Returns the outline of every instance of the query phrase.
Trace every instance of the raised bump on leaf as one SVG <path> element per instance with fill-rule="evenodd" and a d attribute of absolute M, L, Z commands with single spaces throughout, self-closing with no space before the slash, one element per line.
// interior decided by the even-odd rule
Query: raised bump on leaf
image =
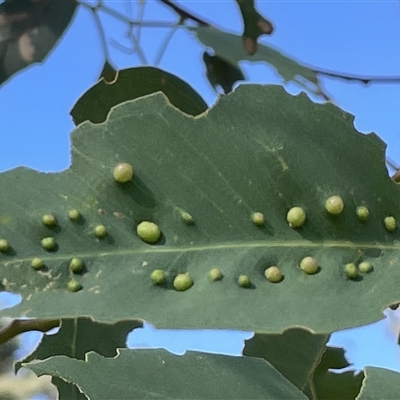
<path fill-rule="evenodd" d="M 31 266 L 34 270 L 38 270 L 42 269 L 44 265 L 44 261 L 40 258 L 37 257 L 33 258 L 31 262 Z"/>
<path fill-rule="evenodd" d="M 306 219 L 306 214 L 304 210 L 300 207 L 293 207 L 288 211 L 287 216 L 287 223 L 288 221 L 290 227 L 295 228 L 297 228 L 302 227 Z"/>
<path fill-rule="evenodd" d="M 263 213 L 259 212 L 254 212 L 252 215 L 252 220 L 255 225 L 259 226 L 263 226 L 265 223 L 265 218 Z"/>
<path fill-rule="evenodd" d="M 153 283 L 157 285 L 161 285 L 161 284 L 165 283 L 166 279 L 164 271 L 159 269 L 155 269 L 151 274 L 150 277 Z"/>
<path fill-rule="evenodd" d="M 174 278 L 173 285 L 176 291 L 184 291 L 189 289 L 193 284 L 193 282 L 188 273 L 182 273 L 178 275 Z"/>
<path fill-rule="evenodd" d="M 115 167 L 113 171 L 113 176 L 115 181 L 120 183 L 124 183 L 128 182 L 132 179 L 133 175 L 133 166 L 127 163 L 120 163 L 115 166 Z"/>
<path fill-rule="evenodd" d="M 100 239 L 105 237 L 107 233 L 106 227 L 103 225 L 97 225 L 95 228 L 94 232 L 96 237 Z"/>
<path fill-rule="evenodd" d="M 363 261 L 365 262 L 361 262 L 358 266 L 359 271 L 362 273 L 368 273 L 372 271 L 372 266 L 369 262 Z"/>
<path fill-rule="evenodd" d="M 41 245 L 45 250 L 50 251 L 54 249 L 55 249 L 56 245 L 56 241 L 55 241 L 54 237 L 46 237 L 41 240 Z"/>
<path fill-rule="evenodd" d="M 74 273 L 81 273 L 84 267 L 84 265 L 83 261 L 79 258 L 72 258 L 70 261 L 69 266 L 70 270 Z"/>
<path fill-rule="evenodd" d="M 140 238 L 145 242 L 151 244 L 152 244 L 156 243 L 159 239 L 161 235 L 160 229 L 159 229 L 158 225 L 152 222 L 146 221 L 144 221 L 137 225 L 137 233 Z"/>
<path fill-rule="evenodd" d="M 5 239 L 0 239 L 0 252 L 5 253 L 9 251 L 10 250 L 10 246 L 7 240 Z"/>
<path fill-rule="evenodd" d="M 271 266 L 265 269 L 264 275 L 269 282 L 277 283 L 281 281 L 283 277 L 281 272 L 277 266 Z"/>
<path fill-rule="evenodd" d="M 251 284 L 249 277 L 246 275 L 240 275 L 237 281 L 239 286 L 246 288 L 249 288 Z"/>
<path fill-rule="evenodd" d="M 363 206 L 358 206 L 356 210 L 356 214 L 359 220 L 361 221 L 365 221 L 368 219 L 369 215 L 369 211 L 367 207 Z"/>
<path fill-rule="evenodd" d="M 327 199 L 325 203 L 325 208 L 328 213 L 332 215 L 337 215 L 341 214 L 344 208 L 344 204 L 342 199 L 341 197 L 336 195 L 337 196 L 332 196 Z"/>
<path fill-rule="evenodd" d="M 57 221 L 54 215 L 52 214 L 46 214 L 42 216 L 42 223 L 47 226 L 49 227 L 53 227 L 53 226 L 57 225 Z"/>
<path fill-rule="evenodd" d="M 77 281 L 75 279 L 71 279 L 67 284 L 66 286 L 67 290 L 72 292 L 76 292 L 82 289 L 82 285 Z"/>
<path fill-rule="evenodd" d="M 307 274 L 314 274 L 317 272 L 318 268 L 318 263 L 316 259 L 312 257 L 308 256 L 304 258 L 303 258 L 300 263 L 300 268 Z"/>
<path fill-rule="evenodd" d="M 384 218 L 384 224 L 386 228 L 389 232 L 392 232 L 396 230 L 397 224 L 396 220 L 393 216 L 389 216 Z"/>
<path fill-rule="evenodd" d="M 208 276 L 209 280 L 213 282 L 213 281 L 217 281 L 222 279 L 223 277 L 221 270 L 220 270 L 217 268 L 212 268 L 212 269 L 208 271 Z"/>
<path fill-rule="evenodd" d="M 80 212 L 77 209 L 73 209 L 69 211 L 68 216 L 71 221 L 75 221 L 74 222 L 79 220 L 81 216 Z"/>
<path fill-rule="evenodd" d="M 183 222 L 188 225 L 192 225 L 194 224 L 194 220 L 191 214 L 187 212 L 183 211 L 182 213 L 181 211 L 181 217 Z"/>
<path fill-rule="evenodd" d="M 353 263 L 349 263 L 344 266 L 344 271 L 346 275 L 349 279 L 356 279 L 358 276 L 358 270 L 357 266 Z"/>

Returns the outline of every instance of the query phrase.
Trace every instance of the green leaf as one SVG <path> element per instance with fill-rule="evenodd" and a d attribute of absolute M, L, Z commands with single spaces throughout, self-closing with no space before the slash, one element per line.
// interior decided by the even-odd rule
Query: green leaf
<path fill-rule="evenodd" d="M 279 335 L 256 334 L 250 339 L 245 341 L 245 346 L 242 355 L 263 358 L 274 366 L 283 376 L 294 384 L 298 388 L 303 391 L 309 384 L 315 369 L 319 363 L 330 335 L 317 335 L 300 328 L 294 328 L 286 331 Z M 286 356 L 282 357 L 283 353 Z"/>
<path fill-rule="evenodd" d="M 213 109 L 193 119 L 168 104 L 162 94 L 156 94 L 114 107 L 105 124 L 82 123 L 72 134 L 72 167 L 66 172 L 46 174 L 22 168 L 0 174 L 0 236 L 8 240 L 12 250 L 0 254 L 4 289 L 22 294 L 22 302 L 13 308 L 1 311 L 1 315 L 15 317 L 23 315 L 40 318 L 72 318 L 90 316 L 98 321 L 112 323 L 122 319 L 143 319 L 160 328 L 210 328 L 250 330 L 262 333 L 279 333 L 289 326 L 304 326 L 322 334 L 379 320 L 383 308 L 399 299 L 399 230 L 388 232 L 382 222 L 388 214 L 400 219 L 398 199 L 400 188 L 388 177 L 384 160 L 384 145 L 374 134 L 362 135 L 354 130 L 352 117 L 330 104 L 313 104 L 304 93 L 294 98 L 277 86 L 243 86 L 221 100 Z M 157 224 L 162 232 L 160 241 L 152 245 L 142 241 L 136 233 L 137 225 L 145 220 Z M 344 264 L 369 260 L 374 270 L 351 281 L 343 272 Z M 133 164 L 133 181 L 121 185 L 113 180 L 113 168 L 119 161 Z M 292 206 L 303 207 L 307 215 L 304 226 L 297 229 L 290 228 L 285 217 Z M 341 195 L 345 210 L 337 217 L 325 212 L 325 201 L 331 195 Z M 173 290 L 173 280 L 179 273 L 188 273 L 194 284 L 187 291 Z M 319 262 L 319 271 L 308 276 L 298 266 L 305 256 L 313 256 Z M 276 264 L 285 277 L 279 284 L 265 280 L 265 268 Z M 86 267 L 82 275 L 70 273 L 68 265 L 73 256 L 82 259 Z M 155 286 L 149 277 L 155 268 L 165 271 L 166 283 Z M 363 223 L 356 217 L 356 206 L 361 204 L 369 207 L 369 220 Z M 40 245 L 41 238 L 53 236 L 57 245 L 54 251 L 45 251 Z M 41 216 L 52 212 L 59 224 L 54 227 L 43 226 Z M 224 279 L 211 283 L 207 276 L 209 270 L 216 267 L 221 270 Z M 29 265 L 34 257 L 42 258 L 47 268 L 37 272 Z M 72 277 L 82 285 L 82 290 L 74 293 L 65 289 Z M 251 219 L 254 212 L 264 213 L 265 226 L 256 226 Z M 69 221 L 68 213 L 70 209 L 78 209 L 83 215 L 78 222 Z M 252 283 L 248 289 L 237 285 L 239 275 L 247 275 Z M 104 225 L 108 234 L 102 239 L 95 238 L 96 225 Z M 182 212 L 188 212 L 194 221 L 190 224 L 182 220 Z"/>
<path fill-rule="evenodd" d="M 142 322 L 134 320 L 121 321 L 113 325 L 100 323 L 94 321 L 89 318 L 78 318 L 74 319 L 62 319 L 59 331 L 55 334 L 49 335 L 45 334 L 40 343 L 33 353 L 29 355 L 23 360 L 16 363 L 15 368 L 17 372 L 23 364 L 37 360 L 42 360 L 57 355 L 62 355 L 73 358 L 84 360 L 86 353 L 93 351 L 106 357 L 113 357 L 118 354 L 117 349 L 126 347 L 126 343 L 127 335 L 131 330 L 142 326 Z M 69 383 L 57 377 L 53 377 L 52 382 L 58 389 L 60 399 L 87 399 L 79 391 L 76 386 Z"/>
<path fill-rule="evenodd" d="M 397 372 L 381 368 L 371 367 L 366 367 L 365 376 L 360 394 L 357 398 L 357 400 L 367 400 L 396 399 L 399 397 L 400 383 L 400 374 Z"/>
<path fill-rule="evenodd" d="M 0 7 L 0 28 L 1 32 L 0 43 L 2 54 L 0 65 L 0 84 L 4 82 L 17 72 L 36 62 L 42 62 L 55 46 L 72 20 L 76 7 L 78 3 L 73 0 L 68 0 L 56 3 L 51 1 L 24 1 L 6 0 L 1 2 Z"/>
<path fill-rule="evenodd" d="M 244 27 L 243 32 L 243 41 L 244 47 L 249 55 L 253 55 L 257 50 L 257 43 L 256 41 L 259 36 L 263 34 L 271 34 L 273 31 L 273 27 L 271 22 L 267 20 L 257 12 L 254 6 L 254 0 L 236 0 L 241 12 L 243 20 Z"/>
<path fill-rule="evenodd" d="M 360 392 L 364 377 L 364 373 L 360 372 L 356 374 L 354 371 L 340 372 L 332 372 L 331 369 L 341 369 L 346 368 L 350 365 L 345 358 L 343 349 L 327 347 L 322 357 L 321 362 L 317 365 L 312 377 L 309 387 L 304 392 L 311 398 L 321 400 L 354 400 Z"/>
<path fill-rule="evenodd" d="M 212 48 L 217 56 L 224 58 L 228 60 L 235 65 L 244 60 L 256 62 L 266 62 L 275 68 L 277 73 L 282 77 L 283 83 L 293 81 L 306 90 L 317 96 L 321 96 L 321 89 L 318 82 L 316 74 L 312 69 L 306 67 L 269 45 L 263 44 L 258 44 L 258 49 L 256 54 L 252 55 L 247 54 L 243 47 L 242 38 L 238 36 L 207 27 L 199 27 L 197 28 L 189 28 L 196 34 L 199 41 L 206 46 Z"/>
<path fill-rule="evenodd" d="M 142 327 L 142 321 L 133 320 L 121 321 L 112 325 L 96 322 L 86 317 L 87 318 L 65 319 L 62 320 L 60 329 L 57 333 L 49 335 L 45 334 L 40 343 L 33 353 L 17 364 L 18 365 L 37 359 L 44 359 L 56 355 L 63 355 L 74 358 L 84 360 L 86 353 L 93 351 L 106 357 L 114 357 L 117 353 L 116 349 L 125 347 L 128 333 L 134 329 Z"/>
<path fill-rule="evenodd" d="M 213 56 L 204 51 L 203 56 L 203 60 L 205 64 L 207 72 L 207 78 L 215 90 L 218 85 L 222 88 L 225 94 L 231 93 L 233 86 L 237 81 L 246 79 L 238 66 L 233 64 L 219 56 Z"/>
<path fill-rule="evenodd" d="M 114 358 L 105 358 L 95 353 L 88 353 L 85 362 L 63 356 L 58 356 L 42 361 L 25 365 L 34 371 L 37 375 L 48 374 L 58 376 L 77 385 L 90 399 L 129 399 L 136 398 L 157 399 L 161 398 L 176 399 L 240 399 L 308 399 L 304 395 L 280 374 L 269 364 L 262 360 L 249 357 L 232 357 L 221 355 L 214 355 L 196 352 L 187 352 L 182 357 L 171 354 L 164 350 L 124 350 L 119 350 L 119 355 Z"/>
<path fill-rule="evenodd" d="M 112 64 L 107 61 L 105 61 L 102 71 L 101 71 L 99 79 L 103 79 L 105 83 L 110 84 L 111 82 L 111 84 L 116 80 L 118 76 L 118 72 L 114 67 Z"/>
<path fill-rule="evenodd" d="M 95 123 L 99 123 L 105 121 L 111 108 L 121 103 L 151 94 L 160 91 L 165 94 L 173 106 L 190 115 L 199 115 L 207 109 L 207 105 L 201 97 L 185 82 L 179 78 L 165 71 L 152 67 L 139 67 L 135 68 L 130 68 L 118 71 L 115 80 L 109 82 L 103 79 L 98 82 L 79 99 L 71 111 L 71 115 L 76 125 L 88 120 Z M 107 62 L 102 73 L 105 77 L 112 77 L 111 67 Z"/>
<path fill-rule="evenodd" d="M 309 397 L 316 400 L 353 400 L 359 394 L 364 376 L 363 372 L 355 375 L 354 371 L 335 373 L 329 370 L 334 369 L 342 369 L 349 366 L 344 356 L 343 349 L 325 347 L 330 335 L 315 334 L 300 328 L 292 328 L 279 335 L 256 334 L 250 339 L 245 341 L 245 346 L 243 352 L 244 356 L 260 357 L 272 364 L 281 374 Z"/>
<path fill-rule="evenodd" d="M 87 400 L 87 397 L 80 391 L 78 387 L 71 383 L 67 382 L 64 380 L 53 375 L 51 383 L 56 386 L 58 393 L 58 399 L 61 400 Z"/>

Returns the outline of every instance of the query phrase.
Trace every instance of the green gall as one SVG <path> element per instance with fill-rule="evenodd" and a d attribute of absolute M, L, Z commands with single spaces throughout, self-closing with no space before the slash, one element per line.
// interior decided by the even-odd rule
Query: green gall
<path fill-rule="evenodd" d="M 40 258 L 36 257 L 32 259 L 31 263 L 31 267 L 35 270 L 39 270 L 43 268 L 44 266 L 44 261 Z"/>
<path fill-rule="evenodd" d="M 161 269 L 157 269 L 153 271 L 150 276 L 152 282 L 157 285 L 161 285 L 161 284 L 165 283 L 166 280 L 164 271 L 160 270 Z"/>
<path fill-rule="evenodd" d="M 363 206 L 358 206 L 356 210 L 356 214 L 359 220 L 361 221 L 365 221 L 368 219 L 369 215 L 369 211 L 367 207 Z"/>
<path fill-rule="evenodd" d="M 384 219 L 384 223 L 386 228 L 389 232 L 392 232 L 396 230 L 397 224 L 396 220 L 393 216 L 389 216 Z"/>
<path fill-rule="evenodd" d="M 120 163 L 115 166 L 115 167 L 113 171 L 113 176 L 115 181 L 121 183 L 125 183 L 131 180 L 133 176 L 133 166 L 127 163 Z"/>
<path fill-rule="evenodd" d="M 257 226 L 263 226 L 265 223 L 265 218 L 263 213 L 259 212 L 254 212 L 256 213 L 253 213 L 251 218 L 252 218 L 253 223 Z"/>
<path fill-rule="evenodd" d="M 282 279 L 282 275 L 278 267 L 276 266 L 270 266 L 265 270 L 264 275 L 268 281 L 269 280 L 271 282 L 276 283 L 280 282 Z"/>
<path fill-rule="evenodd" d="M 176 276 L 173 282 L 173 287 L 174 285 L 175 290 L 180 291 L 184 291 L 190 288 L 193 284 L 193 282 L 189 276 L 188 273 L 181 273 Z"/>
<path fill-rule="evenodd" d="M 82 285 L 77 281 L 74 279 L 73 279 L 69 281 L 66 286 L 68 291 L 75 292 L 76 292 L 82 289 Z"/>
<path fill-rule="evenodd" d="M 249 277 L 246 275 L 240 275 L 237 281 L 239 286 L 246 288 L 249 288 L 251 284 L 250 281 Z"/>
<path fill-rule="evenodd" d="M 194 220 L 191 214 L 187 212 L 182 212 L 181 215 L 182 221 L 188 225 L 192 225 L 194 224 Z"/>
<path fill-rule="evenodd" d="M 159 227 L 154 223 L 146 221 L 142 221 L 137 227 L 137 233 L 140 238 L 145 242 L 151 244 L 152 244 L 156 243 L 159 239 L 161 235 L 161 233 Z"/>
<path fill-rule="evenodd" d="M 42 223 L 47 226 L 49 227 L 53 227 L 53 226 L 57 225 L 57 221 L 53 214 L 46 214 L 42 216 Z"/>
<path fill-rule="evenodd" d="M 46 237 L 41 240 L 41 245 L 45 250 L 50 251 L 54 249 L 55 249 L 56 245 L 56 241 L 55 241 L 54 237 Z"/>
<path fill-rule="evenodd" d="M 358 265 L 359 272 L 360 271 L 362 273 L 368 273 L 372 271 L 372 265 L 368 262 L 364 262 L 366 261 L 362 262 Z"/>
<path fill-rule="evenodd" d="M 312 257 L 308 256 L 304 258 L 303 258 L 300 263 L 300 268 L 307 274 L 314 274 L 317 272 L 318 268 L 318 262 Z"/>
<path fill-rule="evenodd" d="M 74 222 L 79 220 L 81 216 L 80 212 L 77 209 L 73 209 L 69 211 L 68 216 L 71 221 L 75 221 Z"/>
<path fill-rule="evenodd" d="M 222 279 L 223 277 L 221 270 L 220 270 L 217 268 L 213 268 L 208 272 L 208 276 L 209 280 L 213 282 L 213 281 L 217 281 Z"/>
<path fill-rule="evenodd" d="M 344 208 L 344 204 L 342 198 L 339 196 L 331 196 L 326 200 L 325 204 L 325 208 L 328 213 L 332 215 L 337 215 L 341 214 Z"/>
<path fill-rule="evenodd" d="M 103 225 L 97 225 L 95 228 L 94 232 L 96 237 L 100 239 L 105 237 L 107 233 L 106 227 Z"/>
<path fill-rule="evenodd" d="M 304 210 L 300 207 L 292 207 L 287 214 L 287 223 L 288 221 L 290 227 L 295 228 L 297 228 L 302 227 L 306 219 L 306 214 Z"/>
<path fill-rule="evenodd" d="M 353 263 L 349 263 L 344 266 L 344 271 L 346 275 L 349 279 L 356 279 L 358 275 L 358 270 L 355 264 Z"/>
<path fill-rule="evenodd" d="M 9 251 L 10 250 L 10 246 L 7 240 L 5 239 L 0 239 L 0 252 L 5 253 Z"/>
<path fill-rule="evenodd" d="M 81 259 L 77 258 L 72 258 L 69 264 L 69 266 L 70 270 L 74 273 L 81 273 L 83 269 L 84 265 L 83 261 Z"/>

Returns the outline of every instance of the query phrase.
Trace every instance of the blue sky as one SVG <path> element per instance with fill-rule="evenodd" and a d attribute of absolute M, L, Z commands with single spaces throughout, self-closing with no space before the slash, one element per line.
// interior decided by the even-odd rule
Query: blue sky
<path fill-rule="evenodd" d="M 69 112 L 80 95 L 95 83 L 103 65 L 100 40 L 91 16 L 82 6 L 77 12 L 72 24 L 56 48 L 42 64 L 33 66 L 19 73 L 0 87 L 0 139 L 0 172 L 22 165 L 42 171 L 60 171 L 70 167 L 69 134 L 74 127 Z M 373 76 L 400 76 L 400 2 L 393 1 L 256 1 L 259 11 L 274 24 L 276 31 L 272 36 L 261 38 L 262 42 L 273 45 L 303 64 L 348 75 Z M 374 131 L 388 144 L 388 156 L 400 165 L 400 85 L 391 83 L 364 84 L 323 77 L 323 86 L 338 106 L 355 115 L 355 127 L 363 133 Z M 396 313 L 387 310 L 390 319 L 356 330 L 337 333 L 331 339 L 332 345 L 345 345 L 350 359 L 357 370 L 368 364 L 400 370 L 400 351 L 395 342 L 399 324 Z M 193 86 L 211 106 L 216 100 L 216 95 L 206 79 L 204 67 L 200 62 L 204 49 L 191 34 L 179 27 L 175 32 L 158 66 L 179 76 Z M 130 334 L 130 344 L 140 347 L 150 344 L 164 346 L 177 353 L 182 353 L 184 348 L 240 354 L 243 339 L 250 337 L 252 333 L 226 334 L 216 333 L 213 341 L 208 340 L 210 332 L 190 333 L 157 332 L 150 328 Z M 219 27 L 233 33 L 241 33 L 241 20 L 235 1 L 184 1 L 176 2 Z M 124 36 L 126 26 L 102 13 L 101 17 L 108 37 L 108 47 L 113 63 L 120 68 L 142 65 L 137 54 L 128 55 L 112 45 L 112 39 L 128 47 L 130 42 Z M 139 9 L 137 1 L 106 1 L 109 6 L 136 19 L 143 11 L 143 20 L 176 23 L 176 16 L 171 10 L 155 1 L 146 0 L 144 8 Z M 153 66 L 165 37 L 173 28 L 141 28 L 141 43 L 147 62 Z M 241 62 L 248 81 L 262 83 L 277 83 L 281 80 L 266 63 Z M 288 92 L 297 93 L 300 89 L 292 84 L 287 86 Z M 217 347 L 207 348 L 209 342 L 217 343 Z M 25 347 L 30 345 L 26 338 Z"/>

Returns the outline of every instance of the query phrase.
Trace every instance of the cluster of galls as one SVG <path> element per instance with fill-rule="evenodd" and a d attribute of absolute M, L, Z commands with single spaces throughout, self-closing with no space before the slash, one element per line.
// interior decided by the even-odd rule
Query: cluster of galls
<path fill-rule="evenodd" d="M 161 236 L 161 231 L 154 222 L 144 221 L 137 225 L 137 235 L 145 242 L 151 244 L 157 243 Z M 127 163 L 118 163 L 113 171 L 114 180 L 119 184 L 127 184 L 133 179 L 133 167 Z M 287 214 L 286 219 L 290 227 L 294 229 L 301 228 L 306 220 L 306 212 L 300 207 L 296 206 L 290 209 Z M 325 203 L 325 210 L 332 215 L 340 215 L 344 208 L 344 203 L 340 196 L 330 196 Z M 344 272 L 349 279 L 356 279 L 359 271 L 364 273 L 372 271 L 371 265 L 363 261 L 357 268 L 354 263 L 344 265 Z M 181 273 L 174 277 L 173 284 L 174 290 L 184 291 L 192 287 L 193 282 L 188 273 Z M 319 268 L 317 261 L 313 257 L 307 256 L 300 262 L 299 267 L 307 274 L 315 274 Z M 282 281 L 283 275 L 277 266 L 269 266 L 265 271 L 264 275 L 268 281 L 275 283 Z M 84 263 L 79 258 L 73 258 L 70 262 L 69 267 L 70 271 L 75 274 L 83 272 Z M 57 244 L 54 237 L 46 237 L 41 240 L 41 247 L 47 251 L 52 251 L 56 249 Z M 161 270 L 155 270 L 151 275 L 152 282 L 157 285 L 163 285 L 166 281 L 165 273 Z M 42 217 L 42 223 L 51 228 L 57 226 L 58 222 L 54 215 L 45 213 Z M 395 232 L 397 225 L 394 216 L 387 216 L 384 220 L 384 225 L 389 232 Z M 370 212 L 364 205 L 356 208 L 356 214 L 360 221 L 367 221 Z M 254 224 L 260 227 L 266 224 L 265 216 L 260 212 L 254 212 L 251 217 Z M 94 229 L 94 235 L 99 239 L 103 239 L 108 234 L 105 225 L 97 225 Z M 248 275 L 240 275 L 237 280 L 237 285 L 247 288 L 252 286 Z M 209 271 L 208 276 L 211 281 L 221 280 L 223 276 L 219 269 L 214 268 Z M 78 291 L 82 288 L 81 284 L 72 278 L 67 284 L 67 289 L 74 292 Z M 194 219 L 187 211 L 181 211 L 181 220 L 188 225 L 194 225 Z M 81 214 L 76 208 L 69 211 L 68 216 L 71 222 L 76 222 L 80 220 Z M 45 266 L 42 259 L 35 257 L 31 263 L 33 269 L 40 270 Z M 6 239 L 0 239 L 0 252 L 5 253 L 9 252 L 11 248 Z"/>

